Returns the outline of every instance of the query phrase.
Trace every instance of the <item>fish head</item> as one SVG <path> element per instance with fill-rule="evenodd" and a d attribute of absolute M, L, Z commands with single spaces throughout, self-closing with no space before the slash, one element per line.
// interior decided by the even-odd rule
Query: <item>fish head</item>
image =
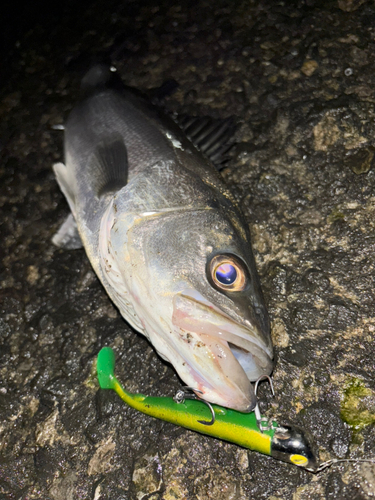
<path fill-rule="evenodd" d="M 129 298 L 147 336 L 161 356 L 172 364 L 184 382 L 197 391 L 197 395 L 210 402 L 244 412 L 251 411 L 257 402 L 251 382 L 263 375 L 269 375 L 273 368 L 273 357 L 269 321 L 260 286 L 250 242 L 250 236 L 246 225 L 234 210 L 223 205 L 189 207 L 132 215 L 133 219 L 129 223 L 129 214 L 123 215 L 116 210 L 109 228 L 108 239 Z"/>

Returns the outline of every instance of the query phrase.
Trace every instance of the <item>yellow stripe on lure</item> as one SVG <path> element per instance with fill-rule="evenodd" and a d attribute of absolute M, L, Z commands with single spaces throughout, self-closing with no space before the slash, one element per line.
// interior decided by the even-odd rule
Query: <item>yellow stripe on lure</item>
<path fill-rule="evenodd" d="M 112 389 L 131 407 L 146 414 L 198 432 L 228 441 L 244 447 L 304 468 L 315 473 L 319 467 L 308 440 L 300 429 L 286 425 L 279 425 L 273 420 L 268 431 L 260 429 L 254 412 L 248 413 L 242 413 L 215 405 L 211 405 L 215 416 L 213 425 L 206 425 L 211 419 L 208 406 L 198 399 L 187 399 L 182 403 L 178 403 L 171 397 L 153 397 L 131 393 L 125 390 L 114 375 L 115 357 L 113 350 L 109 347 L 103 347 L 97 356 L 97 371 L 99 383 L 102 389 Z"/>

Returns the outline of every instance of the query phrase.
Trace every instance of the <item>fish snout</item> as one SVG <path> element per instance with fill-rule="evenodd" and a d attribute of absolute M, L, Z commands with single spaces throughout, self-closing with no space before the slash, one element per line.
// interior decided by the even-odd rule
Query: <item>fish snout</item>
<path fill-rule="evenodd" d="M 242 412 L 249 412 L 253 410 L 256 404 L 256 398 L 251 381 L 255 381 L 263 375 L 270 375 L 273 369 L 272 354 L 272 348 L 264 343 L 254 331 L 239 324 L 210 304 L 184 294 L 177 294 L 174 299 L 172 320 L 176 336 L 180 344 L 179 353 L 185 361 L 184 366 L 179 371 L 180 376 L 188 385 L 201 391 L 200 397 L 210 402 Z"/>

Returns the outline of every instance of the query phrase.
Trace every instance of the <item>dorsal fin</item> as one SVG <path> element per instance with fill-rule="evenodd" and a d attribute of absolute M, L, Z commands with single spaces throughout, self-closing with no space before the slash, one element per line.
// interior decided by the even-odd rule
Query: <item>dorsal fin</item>
<path fill-rule="evenodd" d="M 111 192 L 118 191 L 127 184 L 128 172 L 127 150 L 122 137 L 118 135 L 100 142 L 97 146 L 89 161 L 89 170 L 91 171 L 94 185 L 94 191 L 96 196 L 100 197 Z"/>
<path fill-rule="evenodd" d="M 236 128 L 233 118 L 221 119 L 215 119 L 209 116 L 201 117 L 194 117 L 184 115 L 175 117 L 176 122 L 194 145 L 211 160 L 218 170 L 221 170 L 228 159 L 227 154 L 232 147 L 234 143 L 233 139 Z"/>

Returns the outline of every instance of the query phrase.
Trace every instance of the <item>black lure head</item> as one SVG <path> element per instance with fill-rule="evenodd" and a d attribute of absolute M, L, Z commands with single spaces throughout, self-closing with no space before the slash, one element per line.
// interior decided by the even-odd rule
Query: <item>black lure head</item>
<path fill-rule="evenodd" d="M 316 472 L 318 468 L 318 463 L 309 440 L 304 431 L 298 428 L 287 425 L 281 425 L 276 430 L 271 443 L 271 456 L 285 462 L 294 464 L 311 472 Z"/>

